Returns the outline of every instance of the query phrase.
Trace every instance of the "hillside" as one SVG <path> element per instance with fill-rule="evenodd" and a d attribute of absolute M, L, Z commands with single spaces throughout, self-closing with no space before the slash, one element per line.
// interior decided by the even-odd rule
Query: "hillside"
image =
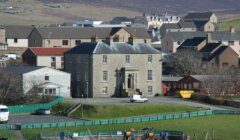
<path fill-rule="evenodd" d="M 132 17 L 141 15 L 143 13 L 153 13 L 162 14 L 166 12 L 171 14 L 184 15 L 188 11 L 216 11 L 218 15 L 221 19 L 226 19 L 235 17 L 240 14 L 240 5 L 239 0 L 166 0 L 124 0 L 63 0 L 0 0 L 0 24 L 47 24 L 67 22 L 75 21 L 81 19 L 111 20 L 114 16 L 125 16 Z"/>

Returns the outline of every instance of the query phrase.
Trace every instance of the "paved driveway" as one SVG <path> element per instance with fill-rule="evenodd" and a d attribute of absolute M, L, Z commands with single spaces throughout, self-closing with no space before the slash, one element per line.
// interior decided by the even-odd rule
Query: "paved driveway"
<path fill-rule="evenodd" d="M 166 104 L 181 105 L 185 105 L 189 106 L 200 107 L 214 109 L 222 109 L 222 108 L 215 106 L 201 103 L 196 101 L 192 101 L 185 99 L 178 98 L 164 97 L 154 97 L 150 98 L 147 98 L 150 100 L 146 103 L 151 104 Z M 66 99 L 66 101 L 77 103 L 82 102 L 83 102 L 87 104 L 133 104 L 131 103 L 130 103 L 129 98 L 93 98 L 95 99 L 90 98 L 86 99 L 75 98 L 73 99 Z"/>
<path fill-rule="evenodd" d="M 19 123 L 24 124 L 43 123 L 47 123 L 62 122 L 67 122 L 76 121 L 79 119 L 75 119 L 68 117 L 63 116 L 47 115 L 32 115 L 26 114 L 24 115 L 10 115 L 10 116 L 9 120 L 7 124 L 15 124 Z M 1 125 L 6 125 L 4 124 L 0 124 Z"/>

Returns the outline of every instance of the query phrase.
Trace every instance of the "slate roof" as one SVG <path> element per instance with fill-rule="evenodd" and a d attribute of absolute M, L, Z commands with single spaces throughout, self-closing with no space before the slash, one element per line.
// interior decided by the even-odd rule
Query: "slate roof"
<path fill-rule="evenodd" d="M 181 21 L 176 24 L 178 24 L 180 28 L 196 28 L 196 24 L 195 26 L 194 22 L 188 22 L 181 20 Z"/>
<path fill-rule="evenodd" d="M 164 23 L 161 28 L 172 29 L 180 29 L 179 25 L 175 23 Z"/>
<path fill-rule="evenodd" d="M 209 20 L 210 18 L 213 14 L 212 12 L 189 12 L 191 13 L 187 13 L 187 15 L 183 18 L 186 20 Z"/>
<path fill-rule="evenodd" d="M 4 69 L 4 71 L 16 74 L 22 74 L 26 73 L 40 69 L 45 68 L 42 66 L 36 66 L 38 67 L 34 66 L 15 66 L 13 67 L 8 67 Z"/>
<path fill-rule="evenodd" d="M 117 42 L 111 43 L 110 47 L 108 44 L 102 42 L 96 43 L 92 43 L 88 42 L 90 43 L 82 43 L 66 52 L 65 54 L 159 54 L 161 53 L 157 50 L 149 46 L 144 43 L 137 43 L 134 45 L 133 46 L 127 43 Z"/>
<path fill-rule="evenodd" d="M 201 28 L 207 23 L 209 22 L 207 21 L 194 21 L 194 25 L 195 24 L 197 28 Z"/>
<path fill-rule="evenodd" d="M 201 52 L 211 52 L 215 49 L 221 45 L 221 43 L 209 43 L 205 45 L 200 51 Z"/>
<path fill-rule="evenodd" d="M 68 51 L 70 48 L 29 48 L 35 55 L 40 56 L 63 56 L 64 52 Z"/>
<path fill-rule="evenodd" d="M 217 31 L 219 32 L 169 32 L 166 34 L 170 35 L 170 36 L 174 42 L 186 40 L 186 39 L 196 37 L 206 37 L 208 33 L 210 33 L 211 37 L 213 40 L 222 41 L 233 41 L 238 40 L 236 41 L 240 40 L 240 34 L 236 33 L 232 33 L 227 31 Z"/>
<path fill-rule="evenodd" d="M 30 25 L 3 25 L 3 26 L 6 30 L 6 38 L 13 39 L 13 38 L 24 39 L 28 38 L 28 37 L 32 31 L 33 31 L 34 27 Z"/>
<path fill-rule="evenodd" d="M 217 56 L 218 56 L 224 52 L 229 46 L 220 46 L 217 50 L 212 53 L 209 58 L 209 61 L 216 57 Z"/>
<path fill-rule="evenodd" d="M 206 40 L 206 37 L 193 37 L 195 38 L 188 39 L 183 42 L 180 46 L 180 48 L 183 47 L 194 47 L 198 45 L 205 40 Z"/>
<path fill-rule="evenodd" d="M 164 76 L 163 74 L 162 79 L 162 81 L 165 82 L 177 82 L 183 78 L 184 77 L 170 76 Z"/>
<path fill-rule="evenodd" d="M 62 39 L 70 39 L 68 38 L 75 39 L 88 39 L 94 36 L 96 36 L 99 38 L 106 38 L 120 30 L 122 28 L 116 27 L 109 28 L 107 27 L 40 27 L 42 28 L 37 28 L 37 30 L 43 38 Z M 135 37 L 140 38 L 150 38 L 150 37 L 147 32 L 146 29 L 138 27 L 123 27 L 126 31 L 134 35 Z"/>

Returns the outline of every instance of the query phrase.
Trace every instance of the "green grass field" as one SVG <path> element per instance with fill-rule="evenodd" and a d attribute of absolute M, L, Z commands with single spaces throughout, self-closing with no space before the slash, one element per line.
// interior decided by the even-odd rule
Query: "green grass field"
<path fill-rule="evenodd" d="M 0 137 L 6 137 L 10 140 L 16 140 L 18 139 L 14 136 L 16 135 L 12 135 L 14 134 L 10 131 L 8 130 L 1 130 L 0 133 Z"/>
<path fill-rule="evenodd" d="M 231 26 L 233 26 L 234 27 L 236 31 L 240 32 L 240 17 L 239 19 L 229 20 L 224 21 L 219 24 L 220 31 L 221 30 L 228 31 Z"/>
<path fill-rule="evenodd" d="M 42 132 L 50 132 L 54 133 L 55 132 L 68 131 L 72 132 L 87 131 L 87 129 L 91 130 L 92 131 L 97 130 L 101 131 L 106 130 L 130 130 L 128 129 L 132 128 L 136 129 L 134 130 L 141 129 L 147 126 L 150 127 L 154 127 L 155 130 L 179 130 L 184 131 L 185 135 L 189 135 L 192 137 L 196 134 L 199 140 L 202 140 L 205 132 L 208 132 L 210 136 L 213 128 L 214 129 L 215 135 L 215 140 L 239 140 L 240 136 L 239 129 L 240 131 L 240 116 L 238 115 L 215 115 L 213 116 L 208 116 L 202 117 L 190 118 L 171 120 L 157 121 L 144 123 L 124 124 L 113 125 L 109 126 L 109 125 L 81 127 L 60 128 L 52 129 L 44 129 L 24 130 L 22 131 L 24 136 L 28 139 L 33 138 L 40 134 Z"/>
<path fill-rule="evenodd" d="M 124 104 L 122 105 L 84 105 L 83 108 L 83 118 L 86 119 L 90 120 L 101 119 L 107 119 L 120 118 L 145 115 L 158 114 L 171 113 L 180 112 L 193 111 L 197 111 L 200 109 L 199 108 L 188 106 L 167 105 L 145 104 Z M 53 106 L 52 112 L 54 112 L 58 114 L 57 112 L 61 112 L 61 110 L 67 106 L 69 106 L 69 103 L 63 103 L 54 107 Z M 71 114 L 70 116 L 76 118 L 82 118 L 82 109 L 80 106 L 80 108 Z"/>

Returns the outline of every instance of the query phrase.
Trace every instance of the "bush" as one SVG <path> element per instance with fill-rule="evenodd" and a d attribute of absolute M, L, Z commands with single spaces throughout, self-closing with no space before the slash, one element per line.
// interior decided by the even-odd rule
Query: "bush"
<path fill-rule="evenodd" d="M 216 105 L 220 105 L 233 107 L 240 108 L 240 102 L 228 100 L 218 97 L 212 97 L 204 94 L 194 93 L 193 95 L 192 93 L 191 99 L 194 100 L 210 104 Z"/>
<path fill-rule="evenodd" d="M 64 115 L 64 114 L 67 110 L 68 109 L 72 106 L 72 104 L 67 102 L 62 102 L 57 104 L 53 106 L 52 105 L 51 112 L 52 114 L 59 115 Z"/>

